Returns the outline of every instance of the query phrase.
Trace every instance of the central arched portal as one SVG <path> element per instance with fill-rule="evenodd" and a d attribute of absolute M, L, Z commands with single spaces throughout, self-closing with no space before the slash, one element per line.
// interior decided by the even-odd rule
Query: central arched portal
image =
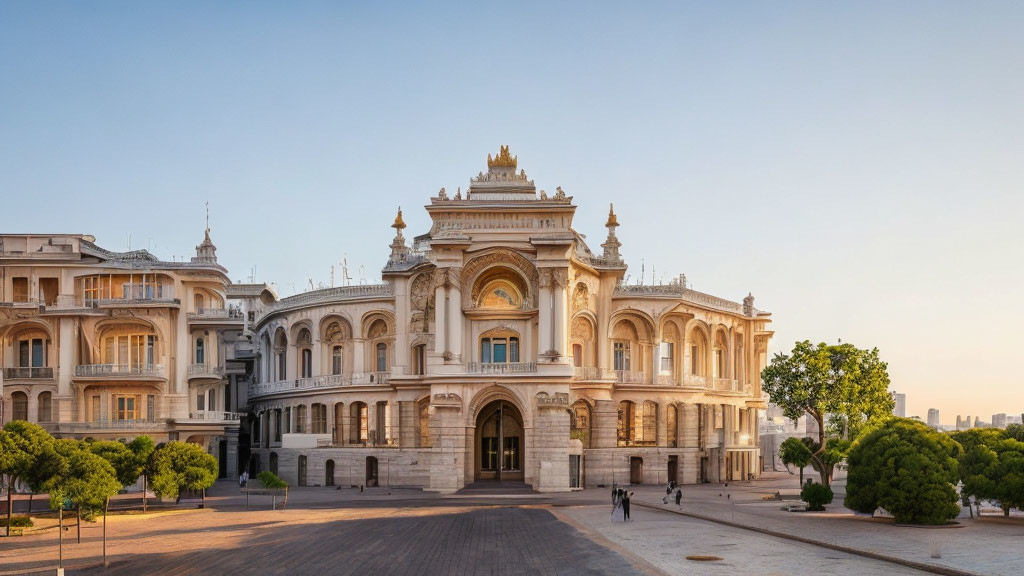
<path fill-rule="evenodd" d="M 496 400 L 482 408 L 477 417 L 475 437 L 475 444 L 477 459 L 475 473 L 476 480 L 523 481 L 523 468 L 524 428 L 522 416 L 514 404 L 503 400 Z"/>

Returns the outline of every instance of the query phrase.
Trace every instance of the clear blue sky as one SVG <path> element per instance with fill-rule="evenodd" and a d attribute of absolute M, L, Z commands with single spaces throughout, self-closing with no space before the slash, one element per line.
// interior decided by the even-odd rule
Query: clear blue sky
<path fill-rule="evenodd" d="M 804 338 L 879 347 L 913 415 L 937 406 L 948 423 L 959 413 L 1024 412 L 1024 372 L 1020 369 L 1024 271 L 1024 2 L 682 3 L 570 4 L 491 2 L 478 6 L 384 3 L 3 2 L 0 10 L 0 229 L 9 232 L 77 232 L 94 234 L 107 249 L 150 247 L 161 258 L 189 256 L 202 237 L 204 202 L 209 201 L 214 239 L 232 278 L 276 282 L 283 296 L 313 281 L 329 283 L 330 267 L 346 254 L 356 276 L 376 277 L 387 256 L 395 207 L 401 205 L 414 235 L 429 226 L 423 206 L 440 187 L 464 186 L 501 144 L 509 144 L 539 188 L 562 187 L 577 200 L 576 228 L 598 246 L 609 201 L 616 203 L 624 252 L 636 278 L 642 261 L 664 279 L 683 271 L 695 288 L 737 300 L 750 291 L 775 315 L 776 351 Z"/>

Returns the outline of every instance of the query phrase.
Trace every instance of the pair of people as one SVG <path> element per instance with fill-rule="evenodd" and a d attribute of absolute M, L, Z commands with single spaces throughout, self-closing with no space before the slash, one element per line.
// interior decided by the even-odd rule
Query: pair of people
<path fill-rule="evenodd" d="M 633 495 L 632 491 L 622 489 L 618 488 L 613 485 L 612 500 L 613 505 L 612 514 L 612 521 L 623 521 L 625 522 L 630 520 L 630 500 Z"/>
<path fill-rule="evenodd" d="M 670 499 L 673 495 L 673 490 L 675 490 L 675 494 L 674 497 L 677 507 L 681 509 L 681 502 L 682 496 L 681 487 L 677 487 L 674 481 L 668 484 L 666 488 L 666 493 L 663 499 L 663 504 L 668 504 Z"/>

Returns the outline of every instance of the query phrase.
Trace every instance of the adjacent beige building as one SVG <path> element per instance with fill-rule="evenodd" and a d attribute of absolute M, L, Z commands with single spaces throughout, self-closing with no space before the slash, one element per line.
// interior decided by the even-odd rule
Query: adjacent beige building
<path fill-rule="evenodd" d="M 217 263 L 216 250 L 207 233 L 190 262 L 162 262 L 146 251 L 114 252 L 98 247 L 91 236 L 70 234 L 0 234 L 0 387 L 3 395 L 0 424 L 19 419 L 37 422 L 58 437 L 121 439 L 148 433 L 157 442 L 175 439 L 199 443 L 221 460 L 221 475 L 234 474 L 240 404 L 246 402 L 236 378 L 245 383 L 246 364 L 234 361 L 245 323 L 241 309 L 229 307 L 225 292 L 229 282 L 225 269 Z"/>
<path fill-rule="evenodd" d="M 538 191 L 504 146 L 463 192 L 442 190 L 425 206 L 433 224 L 428 232 L 407 242 L 401 210 L 392 225 L 396 232 L 381 285 L 347 286 L 313 291 L 278 300 L 255 285 L 227 286 L 229 298 L 235 289 L 253 318 L 254 361 L 246 432 L 252 441 L 251 469 L 269 469 L 300 485 L 406 485 L 450 493 L 478 481 L 523 482 L 540 491 L 561 491 L 598 484 L 721 481 L 758 475 L 758 411 L 766 408 L 759 375 L 767 360 L 770 315 L 755 308 L 752 295 L 737 303 L 689 289 L 683 275 L 668 285 L 623 285 L 626 268 L 619 251 L 616 214 L 610 210 L 600 254 L 593 251 L 573 227 L 574 201 L 559 188 L 553 193 Z"/>

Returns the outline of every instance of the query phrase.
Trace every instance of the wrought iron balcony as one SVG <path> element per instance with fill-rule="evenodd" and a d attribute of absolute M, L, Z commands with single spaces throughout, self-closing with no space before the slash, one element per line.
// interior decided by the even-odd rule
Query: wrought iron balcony
<path fill-rule="evenodd" d="M 75 367 L 75 376 L 84 378 L 97 377 L 155 377 L 166 378 L 166 371 L 164 366 L 159 364 L 145 364 L 141 365 L 127 364 L 83 364 Z"/>
<path fill-rule="evenodd" d="M 21 379 L 42 380 L 53 380 L 55 371 L 52 367 L 12 367 L 4 369 L 4 378 L 7 380 Z"/>

